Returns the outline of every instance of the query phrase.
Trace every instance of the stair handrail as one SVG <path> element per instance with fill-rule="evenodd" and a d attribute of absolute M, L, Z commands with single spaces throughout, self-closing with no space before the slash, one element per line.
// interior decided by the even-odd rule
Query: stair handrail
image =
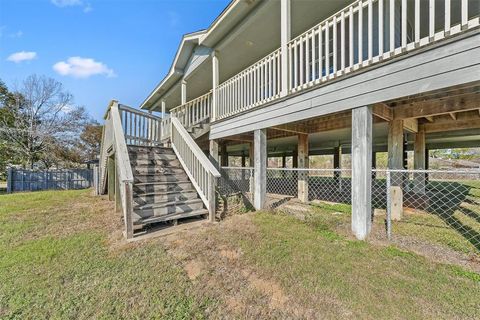
<path fill-rule="evenodd" d="M 200 197 L 210 212 L 210 218 L 213 219 L 215 207 L 214 203 L 215 191 L 214 193 L 216 177 L 218 179 L 221 175 L 215 166 L 208 158 L 193 139 L 179 120 L 175 117 L 171 116 L 171 141 L 172 147 L 182 166 L 185 170 L 189 178 L 196 189 Z"/>
<path fill-rule="evenodd" d="M 106 181 L 108 157 L 113 153 L 115 157 L 115 165 L 116 177 L 114 178 L 118 194 L 116 194 L 117 202 L 121 204 L 121 209 L 123 213 L 127 239 L 133 238 L 133 225 L 132 221 L 133 207 L 133 182 L 134 182 L 129 155 L 121 120 L 118 101 L 112 100 L 110 103 L 105 115 L 105 125 L 103 129 L 103 135 L 101 149 L 101 192 L 105 194 L 106 188 Z"/>

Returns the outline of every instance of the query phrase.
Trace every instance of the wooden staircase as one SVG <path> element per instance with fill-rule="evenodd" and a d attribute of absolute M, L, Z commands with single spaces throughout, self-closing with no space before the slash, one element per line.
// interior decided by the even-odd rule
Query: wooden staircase
<path fill-rule="evenodd" d="M 122 105 L 113 99 L 110 103 L 105 116 L 100 158 L 98 194 L 109 193 L 109 200 L 115 200 L 117 210 L 122 212 L 125 226 L 125 237 L 131 240 L 135 235 L 134 231 L 156 223 L 171 222 L 175 225 L 179 219 L 195 217 L 209 217 L 212 222 L 215 218 L 215 189 L 216 181 L 221 175 L 215 166 L 200 148 L 195 139 L 202 137 L 209 131 L 210 93 L 182 106 L 182 121 L 174 116 L 163 118 Z M 167 145 L 172 147 L 161 147 Z"/>
<path fill-rule="evenodd" d="M 172 148 L 154 146 L 128 146 L 128 151 L 134 179 L 133 186 L 133 221 L 134 229 L 142 228 L 149 224 L 171 221 L 176 224 L 179 219 L 199 216 L 208 217 L 208 210 L 204 208 L 204 204 L 180 163 Z"/>

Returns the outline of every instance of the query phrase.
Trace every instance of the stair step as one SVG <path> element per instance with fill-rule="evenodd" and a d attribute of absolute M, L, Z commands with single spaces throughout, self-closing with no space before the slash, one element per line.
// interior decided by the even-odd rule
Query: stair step
<path fill-rule="evenodd" d="M 168 152 L 173 152 L 173 150 L 171 147 L 157 146 L 141 146 L 131 145 L 127 147 L 129 151 L 142 152 L 148 152 L 153 151 L 158 153 L 159 152 L 161 153 L 165 151 Z"/>
<path fill-rule="evenodd" d="M 129 154 L 136 155 L 143 154 L 152 155 L 156 154 L 158 155 L 163 154 L 170 155 L 174 155 L 174 152 L 172 148 L 157 148 L 159 147 L 147 149 L 145 148 L 140 148 L 140 147 L 136 149 L 130 149 L 128 150 Z"/>
<path fill-rule="evenodd" d="M 159 182 L 175 182 L 184 181 L 188 180 L 186 173 L 164 173 L 160 174 L 148 174 L 134 175 L 134 182 L 136 183 Z"/>
<path fill-rule="evenodd" d="M 141 160 L 168 160 L 166 161 L 178 160 L 175 154 L 148 153 L 129 153 L 130 160 L 134 162 Z"/>
<path fill-rule="evenodd" d="M 179 160 L 175 158 L 173 159 L 140 159 L 132 160 L 132 158 L 130 162 L 132 166 L 133 167 L 156 166 L 177 167 L 181 168 L 181 165 Z"/>
<path fill-rule="evenodd" d="M 175 191 L 159 192 L 147 193 L 139 194 L 135 194 L 133 200 L 138 205 L 144 205 L 154 203 L 164 202 L 183 201 L 193 199 L 198 199 L 198 195 L 195 189 L 188 190 Z"/>
<path fill-rule="evenodd" d="M 149 204 L 141 206 L 136 206 L 133 211 L 142 217 L 159 216 L 177 213 L 184 213 L 196 210 L 203 209 L 203 201 L 200 199 L 190 199 L 192 200 L 181 201 L 165 202 Z"/>
<path fill-rule="evenodd" d="M 188 190 L 192 189 L 193 187 L 192 183 L 188 180 L 181 181 L 168 181 L 158 182 L 160 181 L 154 182 L 139 182 L 134 184 L 133 187 L 134 193 L 139 195 L 141 194 L 159 192 L 168 192 Z"/>
<path fill-rule="evenodd" d="M 198 209 L 200 210 L 195 210 L 187 212 L 182 213 L 178 213 L 161 216 L 145 218 L 139 220 L 134 222 L 135 225 L 144 225 L 148 224 L 161 222 L 173 220 L 185 218 L 206 215 L 208 215 L 208 210 L 204 209 Z"/>
<path fill-rule="evenodd" d="M 166 174 L 164 175 L 175 174 L 185 174 L 184 168 L 179 167 L 159 166 L 155 166 L 151 165 L 153 166 L 138 166 L 132 167 L 132 172 L 133 170 L 134 175 L 156 175 L 161 174 L 159 175 Z"/>
<path fill-rule="evenodd" d="M 136 210 L 143 210 L 157 208 L 164 208 L 176 206 L 180 206 L 191 205 L 199 203 L 203 204 L 202 200 L 198 198 L 194 199 L 192 199 L 181 201 L 173 201 L 157 202 L 152 204 L 148 204 L 141 206 L 134 206 L 135 211 Z"/>

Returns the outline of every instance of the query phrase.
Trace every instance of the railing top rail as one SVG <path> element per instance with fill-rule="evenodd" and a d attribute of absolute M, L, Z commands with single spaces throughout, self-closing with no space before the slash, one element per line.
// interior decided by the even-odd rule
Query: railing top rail
<path fill-rule="evenodd" d="M 358 10 L 358 6 L 361 1 L 362 3 L 362 8 L 368 6 L 369 1 L 367 0 L 358 0 L 344 7 L 315 25 L 297 36 L 289 41 L 288 44 L 290 44 L 305 36 L 313 30 L 324 24 L 328 21 L 332 20 L 335 17 L 341 15 L 342 12 L 345 12 L 347 16 L 351 7 L 353 8 L 353 12 L 356 13 Z M 372 4 L 378 1 L 379 0 L 371 0 Z"/>
<path fill-rule="evenodd" d="M 226 166 L 222 166 L 221 169 L 233 169 L 248 170 L 252 170 L 255 168 L 253 167 L 242 167 Z"/>
<path fill-rule="evenodd" d="M 172 125 L 177 129 L 179 133 L 186 142 L 191 149 L 195 156 L 199 161 L 205 169 L 206 169 L 215 177 L 220 177 L 221 175 L 219 172 L 199 147 L 177 118 L 175 117 L 171 117 Z"/>
<path fill-rule="evenodd" d="M 153 115 L 143 111 L 136 109 L 130 107 L 125 105 L 119 104 L 118 106 L 119 110 L 123 110 L 136 114 L 140 115 L 144 117 L 153 119 L 157 120 L 161 120 L 161 117 Z"/>
<path fill-rule="evenodd" d="M 211 95 L 213 90 L 211 90 L 205 94 L 198 97 L 189 101 L 174 108 L 170 109 L 170 113 L 172 112 L 176 112 L 174 111 L 183 107 L 194 103 Z"/>

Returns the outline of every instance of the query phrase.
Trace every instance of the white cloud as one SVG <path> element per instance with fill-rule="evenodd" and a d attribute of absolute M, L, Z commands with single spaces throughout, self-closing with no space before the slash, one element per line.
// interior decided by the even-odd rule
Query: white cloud
<path fill-rule="evenodd" d="M 14 33 L 9 34 L 9 37 L 12 38 L 19 38 L 23 36 L 23 32 L 20 30 Z"/>
<path fill-rule="evenodd" d="M 93 10 L 92 6 L 88 3 L 84 6 L 83 12 L 86 13 L 88 13 L 92 11 Z"/>
<path fill-rule="evenodd" d="M 83 4 L 81 0 L 51 0 L 51 2 L 55 5 L 59 7 L 64 7 L 81 5 Z"/>
<path fill-rule="evenodd" d="M 37 58 L 37 53 L 35 52 L 31 52 L 21 51 L 11 54 L 7 59 L 7 60 L 15 63 L 20 63 L 20 62 L 32 60 Z"/>
<path fill-rule="evenodd" d="M 83 0 L 51 0 L 51 3 L 58 7 L 62 8 L 67 7 L 75 6 L 79 6 L 83 7 L 83 13 L 87 13 L 93 10 L 93 9 L 90 3 L 82 1 Z"/>
<path fill-rule="evenodd" d="M 95 61 L 96 60 L 89 58 L 75 57 L 71 57 L 64 61 L 60 61 L 53 65 L 53 69 L 59 74 L 65 76 L 71 76 L 77 78 L 87 78 L 94 75 L 104 75 L 107 77 L 112 77 L 116 76 L 113 70 L 107 67 L 104 63 Z"/>

